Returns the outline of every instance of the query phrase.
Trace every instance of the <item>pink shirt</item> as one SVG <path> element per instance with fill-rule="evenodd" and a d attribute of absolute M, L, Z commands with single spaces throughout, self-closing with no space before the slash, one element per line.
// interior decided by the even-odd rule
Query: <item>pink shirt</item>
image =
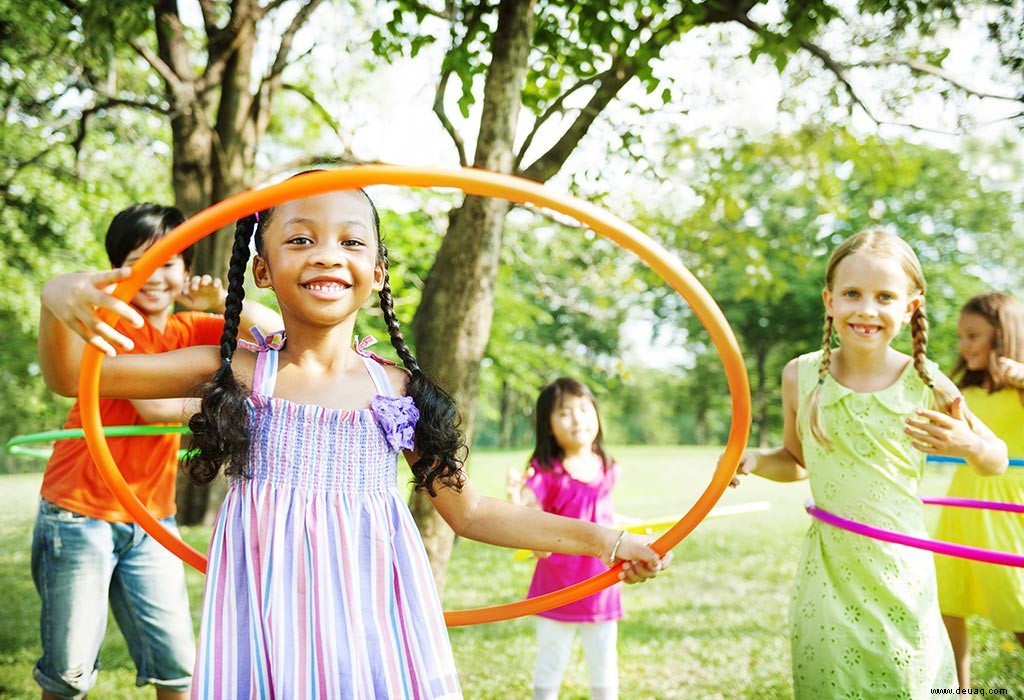
<path fill-rule="evenodd" d="M 578 481 L 567 473 L 560 461 L 555 461 L 551 471 L 542 470 L 535 461 L 531 465 L 534 474 L 527 478 L 526 485 L 534 492 L 542 509 L 547 512 L 588 521 L 609 527 L 613 525 L 615 511 L 612 495 L 619 473 L 619 466 L 613 463 L 597 480 L 589 483 Z M 538 560 L 527 596 L 531 598 L 572 585 L 602 572 L 608 568 L 606 563 L 595 557 L 575 555 L 554 554 Z M 566 622 L 601 622 L 623 618 L 620 584 L 615 584 L 581 600 L 538 614 L 551 619 Z"/>

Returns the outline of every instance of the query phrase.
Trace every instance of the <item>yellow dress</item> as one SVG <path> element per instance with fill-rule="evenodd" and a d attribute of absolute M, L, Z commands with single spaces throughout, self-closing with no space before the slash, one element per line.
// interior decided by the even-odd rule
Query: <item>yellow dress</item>
<path fill-rule="evenodd" d="M 987 618 L 998 628 L 1011 631 L 1024 631 L 1024 568 L 1002 566 L 943 556 L 935 556 L 940 607 L 945 615 L 965 618 L 975 614 Z M 935 534 L 936 539 L 1024 555 L 1024 514 L 951 507 L 943 507 Z M 998 436 L 1007 443 L 1011 458 L 1024 458 L 1024 410 L 1018 390 L 1006 389 L 991 393 L 977 387 L 968 387 L 963 392 L 970 410 Z M 1024 467 L 1011 467 L 1001 476 L 981 476 L 965 465 L 957 468 L 948 492 L 949 496 L 999 502 L 1024 503 Z"/>

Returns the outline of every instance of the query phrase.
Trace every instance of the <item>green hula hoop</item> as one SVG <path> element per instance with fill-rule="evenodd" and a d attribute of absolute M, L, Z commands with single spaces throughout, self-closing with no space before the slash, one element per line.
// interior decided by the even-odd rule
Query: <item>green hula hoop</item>
<path fill-rule="evenodd" d="M 49 458 L 52 449 L 29 447 L 31 445 L 65 439 L 84 439 L 84 431 L 80 428 L 47 431 L 27 434 L 13 437 L 6 442 L 7 452 L 12 455 L 42 458 Z M 104 427 L 104 434 L 109 437 L 129 437 L 171 434 L 191 434 L 190 428 L 183 425 L 132 425 L 128 426 L 112 426 Z M 178 456 L 180 460 L 188 451 L 180 450 Z"/>

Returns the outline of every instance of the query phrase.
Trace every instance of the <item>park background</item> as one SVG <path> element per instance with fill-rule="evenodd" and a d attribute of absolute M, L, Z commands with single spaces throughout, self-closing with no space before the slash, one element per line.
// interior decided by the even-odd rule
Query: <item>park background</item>
<path fill-rule="evenodd" d="M 871 225 L 904 235 L 919 254 L 929 283 L 930 355 L 948 370 L 954 362 L 956 309 L 971 295 L 990 289 L 1024 292 L 1024 4 L 1020 1 L 666 2 L 263 0 L 142 1 L 0 0 L 0 350 L 0 438 L 59 427 L 69 405 L 42 386 L 35 345 L 39 289 L 54 273 L 106 267 L 101 240 L 112 215 L 136 200 L 174 203 L 190 214 L 245 189 L 267 185 L 302 169 L 376 162 L 477 167 L 518 174 L 587 199 L 632 223 L 679 256 L 717 300 L 738 338 L 750 375 L 754 412 L 751 443 L 770 444 L 780 433 L 778 381 L 785 360 L 820 345 L 820 290 L 826 256 L 838 240 Z M 717 354 L 683 302 L 631 256 L 557 215 L 449 192 L 374 188 L 382 210 L 398 313 L 422 362 L 460 400 L 473 441 L 470 473 L 499 496 L 504 470 L 526 459 L 536 389 L 559 374 L 578 376 L 598 394 L 607 436 L 627 473 L 619 508 L 638 517 L 679 514 L 707 483 L 730 423 L 729 401 Z M 789 685 L 785 609 L 802 530 L 804 485 L 750 484 L 722 502 L 769 500 L 771 511 L 704 523 L 682 547 L 667 579 L 630 593 L 622 648 L 623 697 L 787 697 Z M 3 613 L 15 620 L 0 635 L 0 696 L 30 693 L 36 611 L 26 560 L 40 460 L 4 455 L 0 541 Z M 449 608 L 521 596 L 530 567 L 516 569 L 502 552 L 453 540 L 422 500 L 411 499 Z M 524 622 L 452 632 L 468 698 L 527 694 L 532 635 Z M 1003 634 L 980 626 L 976 684 L 1024 691 L 1024 663 Z M 200 547 L 216 497 L 182 486 L 180 515 Z M 222 273 L 227 250 L 221 233 L 201 242 L 196 271 Z M 107 697 L 129 692 L 115 631 L 106 663 L 118 669 Z M 383 334 L 382 321 L 368 308 L 359 331 Z M 927 485 L 941 492 L 949 472 L 935 468 Z"/>

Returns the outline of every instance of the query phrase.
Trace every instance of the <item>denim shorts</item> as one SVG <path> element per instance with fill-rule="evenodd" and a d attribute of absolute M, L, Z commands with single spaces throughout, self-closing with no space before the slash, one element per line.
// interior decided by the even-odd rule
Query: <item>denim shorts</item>
<path fill-rule="evenodd" d="M 40 505 L 33 535 L 32 576 L 41 598 L 40 632 L 43 652 L 32 673 L 42 689 L 60 697 L 74 698 L 85 694 L 94 684 L 98 669 L 98 657 L 108 618 L 108 601 L 137 669 L 136 685 L 152 684 L 171 690 L 188 690 L 195 658 L 195 642 L 182 562 L 134 523 L 108 522 L 77 514 L 43 500 Z M 172 517 L 161 522 L 173 531 L 177 531 Z"/>

